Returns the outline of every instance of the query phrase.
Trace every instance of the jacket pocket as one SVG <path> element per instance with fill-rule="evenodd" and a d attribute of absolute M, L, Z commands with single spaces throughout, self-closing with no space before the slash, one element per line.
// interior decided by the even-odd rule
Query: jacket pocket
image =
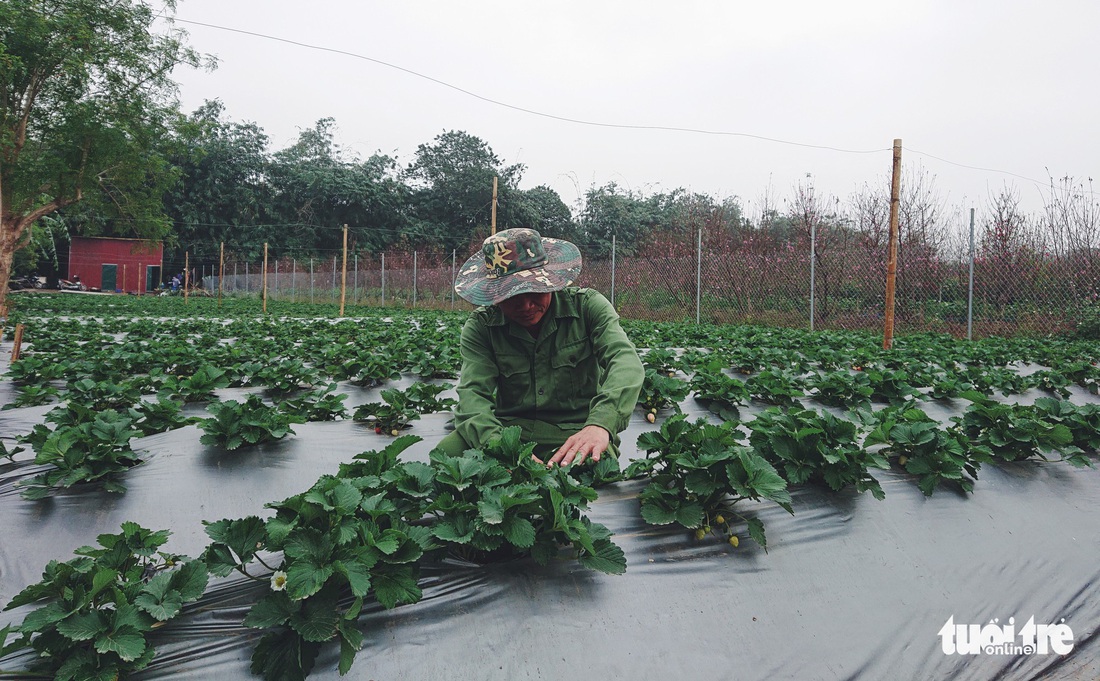
<path fill-rule="evenodd" d="M 499 353 L 497 357 L 499 372 L 497 392 L 497 405 L 500 409 L 511 410 L 521 406 L 533 406 L 533 401 L 529 395 L 532 388 L 532 363 L 530 358 L 524 355 Z"/>
<path fill-rule="evenodd" d="M 560 347 L 551 358 L 551 365 L 556 396 L 563 407 L 579 408 L 586 405 L 596 393 L 599 369 L 594 357 L 591 343 L 587 337 Z"/>

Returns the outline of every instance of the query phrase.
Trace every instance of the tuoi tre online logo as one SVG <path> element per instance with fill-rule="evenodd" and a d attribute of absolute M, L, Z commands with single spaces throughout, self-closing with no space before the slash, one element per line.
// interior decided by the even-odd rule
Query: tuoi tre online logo
<path fill-rule="evenodd" d="M 985 625 L 973 624 L 955 624 L 953 614 L 938 632 L 941 641 L 943 653 L 947 655 L 996 655 L 1069 654 L 1073 648 L 1073 632 L 1063 618 L 1059 624 L 1036 624 L 1033 616 L 1016 632 L 1014 617 L 1010 617 L 1007 624 L 1001 626 L 996 618 Z"/>

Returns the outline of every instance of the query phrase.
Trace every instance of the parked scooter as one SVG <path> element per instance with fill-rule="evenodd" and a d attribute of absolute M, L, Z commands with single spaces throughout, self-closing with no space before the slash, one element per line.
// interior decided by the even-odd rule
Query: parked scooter
<path fill-rule="evenodd" d="M 80 281 L 80 277 L 78 275 L 73 277 L 73 280 L 59 279 L 59 289 L 62 290 L 87 291 L 87 287 Z"/>
<path fill-rule="evenodd" d="M 30 275 L 25 275 L 18 277 L 9 277 L 8 286 L 10 290 L 35 289 L 43 288 L 44 284 L 42 280 L 38 277 Z"/>

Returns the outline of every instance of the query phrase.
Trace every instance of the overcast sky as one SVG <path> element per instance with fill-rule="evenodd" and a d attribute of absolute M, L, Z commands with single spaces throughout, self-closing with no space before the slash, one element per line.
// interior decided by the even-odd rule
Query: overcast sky
<path fill-rule="evenodd" d="M 1097 132 L 1100 4 L 1092 0 L 877 0 L 665 1 L 556 0 L 552 2 L 418 0 L 378 2 L 374 0 L 179 0 L 177 16 L 193 47 L 219 59 L 215 72 L 177 71 L 184 110 L 191 111 L 207 99 L 222 99 L 231 120 L 256 122 L 270 136 L 274 150 L 287 146 L 322 117 L 335 118 L 338 143 L 365 158 L 378 150 L 408 164 L 419 146 L 447 130 L 462 130 L 486 141 L 503 161 L 527 166 L 522 188 L 548 184 L 572 207 L 586 188 L 612 183 L 645 194 L 682 187 L 720 198 L 737 195 L 750 210 L 768 190 L 781 201 L 800 182 L 813 181 L 818 194 L 845 199 L 865 183 L 888 185 L 893 138 L 902 138 L 906 177 L 923 168 L 948 206 L 979 209 L 1007 183 L 1019 192 L 1023 208 L 1037 213 L 1043 205 L 1049 175 L 1086 179 L 1100 170 L 1100 136 Z M 277 40 L 185 22 L 202 23 L 281 38 Z M 721 134 L 616 126 L 687 128 Z"/>

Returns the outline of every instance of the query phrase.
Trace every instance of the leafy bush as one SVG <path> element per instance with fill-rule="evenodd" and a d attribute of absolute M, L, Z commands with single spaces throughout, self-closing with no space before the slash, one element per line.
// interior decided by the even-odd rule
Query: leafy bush
<path fill-rule="evenodd" d="M 200 420 L 199 425 L 204 432 L 199 441 L 204 444 L 221 446 L 228 450 L 234 450 L 245 445 L 252 445 L 280 439 L 295 432 L 289 427 L 293 423 L 302 423 L 304 418 L 286 413 L 277 406 L 268 406 L 259 396 L 252 394 L 242 403 L 232 400 L 212 403 L 206 408 L 214 417 Z"/>
<path fill-rule="evenodd" d="M 737 441 L 736 424 L 728 421 L 718 427 L 702 419 L 690 424 L 683 415 L 675 415 L 662 424 L 660 431 L 643 433 L 638 439 L 638 447 L 648 452 L 646 458 L 632 463 L 623 474 L 626 478 L 645 477 L 651 481 L 640 495 L 642 517 L 653 525 L 677 524 L 695 531 L 699 540 L 714 530 L 736 544 L 736 536 L 730 519 L 737 517 L 746 523 L 750 536 L 766 550 L 767 544 L 764 523 L 757 518 L 742 515 L 734 510 L 735 504 L 746 499 L 774 501 L 793 514 L 786 482 L 769 462 Z"/>
<path fill-rule="evenodd" d="M 143 461 L 131 448 L 128 441 L 143 434 L 136 427 L 132 416 L 114 411 L 89 413 L 86 409 L 78 421 L 64 422 L 52 431 L 39 423 L 22 441 L 31 444 L 36 454 L 34 462 L 51 468 L 29 479 L 20 481 L 15 486 L 22 488 L 22 497 L 29 499 L 42 499 L 56 489 L 99 480 L 104 482 L 104 489 L 111 492 L 124 492 L 126 487 L 117 479 L 121 474 Z M 54 410 L 60 422 L 70 418 L 74 410 L 61 408 Z"/>
<path fill-rule="evenodd" d="M 179 614 L 184 604 L 199 599 L 209 581 L 205 563 L 159 550 L 169 535 L 168 531 L 153 532 L 127 521 L 119 534 L 103 534 L 98 537 L 99 548 L 85 546 L 74 551 L 79 557 L 65 562 L 51 561 L 44 570 L 42 581 L 25 588 L 5 606 L 5 610 L 44 601 L 43 605 L 26 616 L 20 626 L 0 628 L 0 658 L 28 648 L 39 654 L 33 669 L 59 680 L 116 679 L 145 668 L 152 660 L 156 652 L 145 636 Z M 13 633 L 20 636 L 9 644 L 6 639 Z"/>
<path fill-rule="evenodd" d="M 787 481 L 793 484 L 801 484 L 811 480 L 821 480 L 836 492 L 852 484 L 858 492 L 870 491 L 877 499 L 885 498 L 879 482 L 869 473 L 869 467 L 888 469 L 889 463 L 882 455 L 868 452 L 858 444 L 857 427 L 853 422 L 835 417 L 828 413 L 802 409 L 792 409 L 786 412 L 776 408 L 769 408 L 747 424 L 751 431 L 750 442 L 759 453 L 785 475 Z"/>

